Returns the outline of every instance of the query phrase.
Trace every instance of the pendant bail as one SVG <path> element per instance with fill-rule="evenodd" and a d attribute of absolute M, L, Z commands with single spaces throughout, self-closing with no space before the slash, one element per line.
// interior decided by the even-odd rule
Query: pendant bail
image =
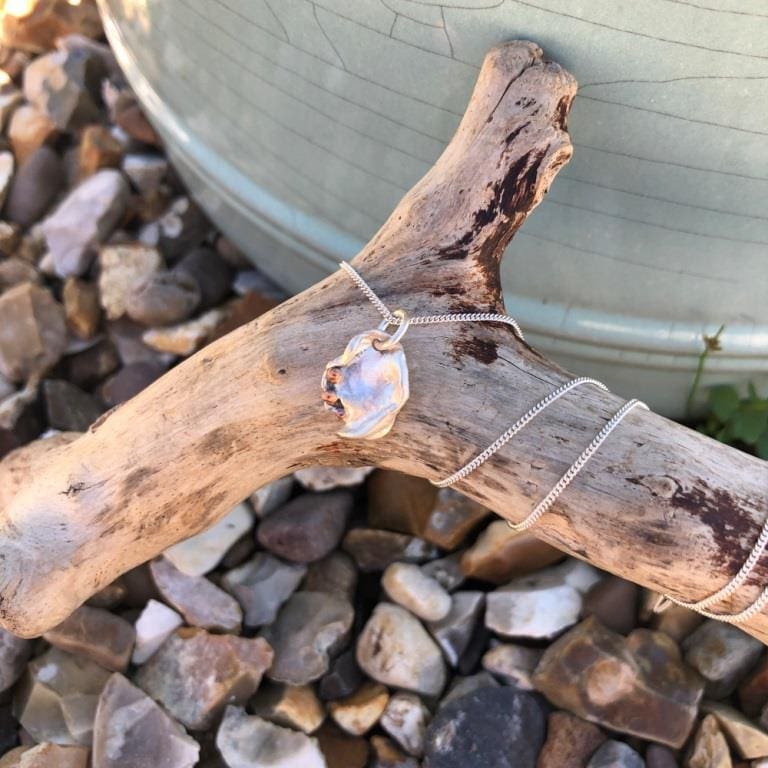
<path fill-rule="evenodd" d="M 396 331 L 389 340 L 383 341 L 374 341 L 372 346 L 379 351 L 385 351 L 396 346 L 405 334 L 410 324 L 410 318 L 405 310 L 401 309 L 396 309 L 391 314 L 400 320 Z M 378 327 L 378 330 L 385 331 L 391 323 L 388 319 L 384 319 Z"/>

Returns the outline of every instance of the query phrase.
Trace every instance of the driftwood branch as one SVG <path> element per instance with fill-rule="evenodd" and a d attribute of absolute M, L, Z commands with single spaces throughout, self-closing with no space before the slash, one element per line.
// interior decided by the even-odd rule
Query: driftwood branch
<path fill-rule="evenodd" d="M 0 464 L 0 623 L 18 635 L 34 636 L 62 620 L 79 604 L 123 572 L 207 526 L 255 488 L 300 467 L 316 464 L 376 464 L 435 479 L 451 473 L 569 375 L 516 338 L 508 327 L 484 325 L 423 326 L 409 332 L 405 343 L 411 371 L 411 398 L 389 436 L 374 442 L 340 440 L 336 421 L 320 406 L 319 379 L 325 363 L 338 354 L 352 335 L 375 326 L 380 318 L 345 275 L 338 273 L 201 351 L 75 439 L 65 435 L 20 449 Z M 516 41 L 489 53 L 459 131 L 431 171 L 410 191 L 354 263 L 390 306 L 414 313 L 503 310 L 498 264 L 506 245 L 572 153 L 565 122 L 577 83 L 559 65 L 544 61 L 536 45 Z M 746 558 L 768 511 L 768 465 L 649 412 L 633 411 L 537 527 L 537 535 L 568 552 L 643 585 L 687 599 L 699 599 L 725 584 Z M 586 387 L 569 394 L 522 431 L 504 450 L 457 487 L 509 520 L 520 520 L 548 490 L 623 400 Z M 751 602 L 768 579 L 768 562 L 763 561 L 729 607 L 739 610 Z M 745 629 L 760 639 L 768 640 L 768 615 L 757 616 Z"/>

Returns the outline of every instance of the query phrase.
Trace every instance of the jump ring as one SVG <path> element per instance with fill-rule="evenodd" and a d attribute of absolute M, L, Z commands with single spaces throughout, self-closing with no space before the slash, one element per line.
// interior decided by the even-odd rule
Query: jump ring
<path fill-rule="evenodd" d="M 397 345 L 407 331 L 410 324 L 410 318 L 404 309 L 397 309 L 392 312 L 392 315 L 398 318 L 400 322 L 395 332 L 390 339 L 380 342 L 376 341 L 372 344 L 378 351 L 385 351 L 390 349 Z M 378 330 L 385 331 L 390 324 L 389 320 L 385 319 L 378 325 Z"/>

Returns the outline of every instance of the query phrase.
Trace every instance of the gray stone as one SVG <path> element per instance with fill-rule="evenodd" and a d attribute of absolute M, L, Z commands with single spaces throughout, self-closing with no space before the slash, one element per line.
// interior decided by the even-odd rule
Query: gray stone
<path fill-rule="evenodd" d="M 196 281 L 187 272 L 169 271 L 158 271 L 149 276 L 143 284 L 126 297 L 126 312 L 131 319 L 146 326 L 165 326 L 179 323 L 188 319 L 200 303 L 201 293 Z"/>
<path fill-rule="evenodd" d="M 678 768 L 678 763 L 672 750 L 665 746 L 654 744 L 650 744 L 646 751 L 645 757 L 647 768 Z"/>
<path fill-rule="evenodd" d="M 43 427 L 36 408 L 37 392 L 37 383 L 33 380 L 22 389 L 4 398 L 0 403 L 0 459 L 9 452 L 29 442 L 39 435 Z"/>
<path fill-rule="evenodd" d="M 446 693 L 440 701 L 439 708 L 443 707 L 449 703 L 465 695 L 486 687 L 499 687 L 499 684 L 493 676 L 484 670 L 475 674 L 463 677 L 459 676 L 454 677 Z"/>
<path fill-rule="evenodd" d="M 122 170 L 139 192 L 144 196 L 150 196 L 157 193 L 168 171 L 169 164 L 165 156 L 149 153 L 128 153 L 122 160 Z"/>
<path fill-rule="evenodd" d="M 587 764 L 587 768 L 645 768 L 645 763 L 638 753 L 627 744 L 623 742 L 610 740 L 603 743 L 596 751 Z"/>
<path fill-rule="evenodd" d="M 461 587 L 466 578 L 461 568 L 461 561 L 464 551 L 460 550 L 445 557 L 436 559 L 426 563 L 420 566 L 425 574 L 435 579 L 444 589 L 450 593 Z"/>
<path fill-rule="evenodd" d="M 182 617 L 175 611 L 164 604 L 154 599 L 150 599 L 135 623 L 136 640 L 132 657 L 132 662 L 137 665 L 143 664 L 155 653 L 175 630 L 183 624 Z"/>
<path fill-rule="evenodd" d="M 281 478 L 259 488 L 250 495 L 249 500 L 257 517 L 261 519 L 277 509 L 287 502 L 290 497 L 294 483 L 292 474 Z"/>
<path fill-rule="evenodd" d="M 421 563 L 436 558 L 439 554 L 439 549 L 417 537 L 391 531 L 367 528 L 354 528 L 347 533 L 343 541 L 343 549 L 353 557 L 361 571 L 368 573 L 382 571 L 393 562 Z"/>
<path fill-rule="evenodd" d="M 440 620 L 427 623 L 427 627 L 441 648 L 450 665 L 456 667 L 470 642 L 485 604 L 485 593 L 477 591 L 462 591 L 454 593 L 451 597 L 450 611 Z"/>
<path fill-rule="evenodd" d="M 5 209 L 5 218 L 26 228 L 38 221 L 47 211 L 59 192 L 65 184 L 65 176 L 63 163 L 57 152 L 47 145 L 43 145 L 32 152 L 29 156 L 19 167 L 11 183 Z"/>
<path fill-rule="evenodd" d="M 101 416 L 105 409 L 103 405 L 94 397 L 84 392 L 74 385 L 67 381 L 59 379 L 49 379 L 42 382 L 42 394 L 49 427 L 63 431 L 74 431 L 83 432 L 87 430 L 89 426 Z"/>
<path fill-rule="evenodd" d="M 192 248 L 198 246 L 205 238 L 210 229 L 210 225 L 202 212 L 188 197 L 183 196 L 175 199 L 158 222 L 157 241 L 163 253 L 170 259 L 175 259 L 181 256 Z"/>
<path fill-rule="evenodd" d="M 419 618 L 428 621 L 437 622 L 446 617 L 451 610 L 452 604 L 451 597 L 436 580 L 428 576 L 417 566 L 413 564 L 397 562 L 392 564 L 386 568 L 382 576 L 382 586 L 389 597 L 392 601 L 404 607 Z"/>
<path fill-rule="evenodd" d="M 541 658 L 543 651 L 540 649 L 504 643 L 500 643 L 491 648 L 482 656 L 482 665 L 485 670 L 491 673 L 505 684 L 513 685 L 522 690 L 534 690 L 532 676 Z"/>
<path fill-rule="evenodd" d="M 217 305 L 224 301 L 231 292 L 231 282 L 232 272 L 230 266 L 210 247 L 200 247 L 192 250 L 184 256 L 174 268 L 174 273 L 182 273 L 188 276 L 198 286 L 200 298 L 199 309 L 204 310 Z"/>
<path fill-rule="evenodd" d="M 157 364 L 145 363 L 134 363 L 121 368 L 116 374 L 107 379 L 99 390 L 102 398 L 108 406 L 114 407 L 132 398 L 156 380 L 165 372 L 165 368 Z"/>
<path fill-rule="evenodd" d="M 412 693 L 398 692 L 391 697 L 381 718 L 380 724 L 385 731 L 408 753 L 417 757 L 423 755 L 426 728 L 430 718 L 430 712 L 419 697 Z"/>
<path fill-rule="evenodd" d="M 344 552 L 336 550 L 321 560 L 311 563 L 307 567 L 307 572 L 304 584 L 305 590 L 336 593 L 353 602 L 356 589 L 358 576 L 356 566 L 351 557 Z"/>
<path fill-rule="evenodd" d="M 360 687 L 364 678 L 356 659 L 354 649 L 348 649 L 332 660 L 329 671 L 321 678 L 319 685 L 319 695 L 324 700 L 331 700 L 349 696 Z"/>
<path fill-rule="evenodd" d="M 16 636 L 4 629 L 0 629 L 0 693 L 6 691 L 18 680 L 24 669 L 30 654 L 32 645 L 28 640 Z"/>

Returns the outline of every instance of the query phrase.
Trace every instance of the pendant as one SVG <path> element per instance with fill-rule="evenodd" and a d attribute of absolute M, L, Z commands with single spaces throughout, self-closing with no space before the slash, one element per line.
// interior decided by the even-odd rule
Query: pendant
<path fill-rule="evenodd" d="M 344 422 L 344 427 L 336 433 L 343 438 L 374 439 L 382 437 L 390 431 L 398 414 L 409 398 L 409 384 L 407 362 L 400 340 L 408 328 L 409 322 L 404 310 L 396 310 L 393 314 L 402 320 L 392 336 L 385 331 L 389 323 L 385 319 L 377 329 L 368 331 L 355 336 L 350 340 L 342 354 L 326 365 L 321 381 L 322 397 L 325 407 Z"/>

